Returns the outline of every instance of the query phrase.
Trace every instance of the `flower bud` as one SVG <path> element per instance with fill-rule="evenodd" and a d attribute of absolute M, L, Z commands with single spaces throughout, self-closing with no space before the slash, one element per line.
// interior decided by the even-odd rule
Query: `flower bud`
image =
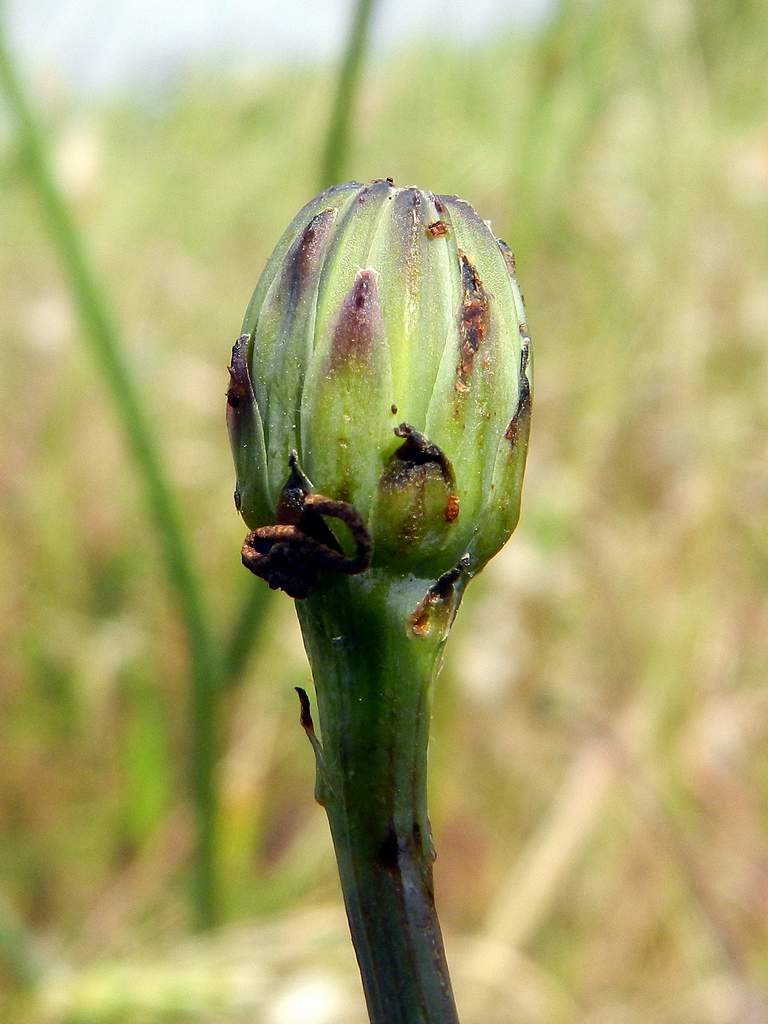
<path fill-rule="evenodd" d="M 512 254 L 465 201 L 379 180 L 365 186 L 350 182 L 322 192 L 298 214 L 278 244 L 254 292 L 233 354 L 227 420 L 237 474 L 236 501 L 246 523 L 255 531 L 283 523 L 282 538 L 297 529 L 298 513 L 286 520 L 290 453 L 294 481 L 298 465 L 306 482 L 302 495 L 312 490 L 339 505 L 338 520 L 349 522 L 348 507 L 373 539 L 373 565 L 397 573 L 442 576 L 460 561 L 470 574 L 479 570 L 505 542 L 517 523 L 530 420 L 531 382 L 530 342 Z M 345 546 L 336 523 L 310 516 L 312 544 Z"/>

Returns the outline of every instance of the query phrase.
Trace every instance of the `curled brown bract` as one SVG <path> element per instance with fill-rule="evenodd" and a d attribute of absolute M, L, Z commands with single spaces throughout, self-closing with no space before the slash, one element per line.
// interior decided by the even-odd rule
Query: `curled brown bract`
<path fill-rule="evenodd" d="M 338 572 L 347 575 L 354 575 L 365 571 L 370 565 L 373 548 L 372 540 L 360 515 L 351 504 L 331 499 L 318 494 L 309 494 L 304 499 L 297 521 L 261 527 L 248 534 L 242 548 L 242 562 L 253 573 L 266 581 L 271 589 L 281 589 L 295 599 L 305 598 L 316 584 L 322 571 Z M 323 520 L 323 516 L 344 522 L 356 547 L 353 556 L 348 556 L 341 551 L 334 536 Z"/>

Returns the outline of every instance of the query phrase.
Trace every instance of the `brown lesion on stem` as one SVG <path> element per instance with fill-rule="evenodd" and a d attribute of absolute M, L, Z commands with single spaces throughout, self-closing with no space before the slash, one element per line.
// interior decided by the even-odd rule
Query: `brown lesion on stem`
<path fill-rule="evenodd" d="M 488 297 L 476 268 L 462 250 L 458 250 L 463 297 L 459 316 L 460 340 L 460 354 L 455 383 L 455 390 L 461 393 L 469 390 L 476 355 L 480 348 L 488 331 L 490 322 L 489 303 Z"/>
<path fill-rule="evenodd" d="M 328 571 L 351 575 L 359 574 L 370 567 L 373 549 L 372 539 L 361 516 L 353 505 L 310 492 L 311 484 L 301 470 L 295 453 L 290 454 L 291 473 L 278 502 L 276 524 L 257 528 L 246 536 L 241 552 L 243 564 L 253 573 L 266 581 L 271 589 L 281 589 L 295 599 L 305 598 L 316 585 L 322 572 Z M 352 555 L 346 555 L 323 517 L 340 520 L 349 530 L 355 549 Z"/>
<path fill-rule="evenodd" d="M 435 626 L 445 630 L 453 620 L 457 605 L 457 595 L 456 585 L 470 570 L 470 555 L 464 555 L 455 566 L 440 576 L 429 589 L 409 618 L 410 630 L 417 636 L 423 637 L 431 635 Z"/>
<path fill-rule="evenodd" d="M 447 223 L 441 219 L 439 219 L 426 226 L 426 233 L 431 239 L 447 236 L 449 228 Z"/>
<path fill-rule="evenodd" d="M 434 909 L 434 887 L 432 873 L 432 865 L 436 855 L 430 839 L 425 848 L 422 837 L 422 829 L 418 822 L 414 821 L 410 829 L 399 834 L 394 825 L 390 824 L 375 853 L 375 863 L 380 870 L 399 878 L 407 871 L 409 865 L 416 867 L 422 884 L 422 892 L 428 906 Z M 401 898 L 405 900 L 405 895 L 401 893 Z"/>

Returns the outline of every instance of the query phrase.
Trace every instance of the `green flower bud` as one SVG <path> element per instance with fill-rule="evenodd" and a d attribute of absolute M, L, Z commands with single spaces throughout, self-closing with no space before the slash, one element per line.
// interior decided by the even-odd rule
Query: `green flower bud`
<path fill-rule="evenodd" d="M 362 555 L 350 554 L 349 528 L 359 540 L 361 529 L 373 540 L 373 565 L 395 572 L 441 577 L 459 563 L 471 575 L 501 548 L 517 523 L 532 404 L 530 342 L 512 254 L 465 201 L 379 180 L 365 186 L 350 182 L 323 192 L 302 209 L 280 240 L 254 292 L 233 354 L 228 402 L 228 423 L 237 476 L 236 502 L 248 526 L 259 535 L 248 551 L 262 561 L 275 546 L 309 541 L 329 564 L 327 551 L 335 549 L 358 572 Z M 304 511 L 302 503 L 312 491 L 337 504 L 336 513 Z M 303 590 L 291 568 L 292 590 Z"/>

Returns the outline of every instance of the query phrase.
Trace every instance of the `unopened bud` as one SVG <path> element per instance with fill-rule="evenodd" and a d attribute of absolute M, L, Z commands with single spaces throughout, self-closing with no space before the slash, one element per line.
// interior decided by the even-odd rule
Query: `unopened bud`
<path fill-rule="evenodd" d="M 353 182 L 330 189 L 312 200 L 297 216 L 277 246 L 253 295 L 233 357 L 228 418 L 236 467 L 240 511 L 252 530 L 299 521 L 287 519 L 299 471 L 306 488 L 353 509 L 373 539 L 373 565 L 397 573 L 412 571 L 438 578 L 460 562 L 473 574 L 503 545 L 517 522 L 530 423 L 531 387 L 530 341 L 512 254 L 465 201 L 377 180 L 365 187 Z"/>

